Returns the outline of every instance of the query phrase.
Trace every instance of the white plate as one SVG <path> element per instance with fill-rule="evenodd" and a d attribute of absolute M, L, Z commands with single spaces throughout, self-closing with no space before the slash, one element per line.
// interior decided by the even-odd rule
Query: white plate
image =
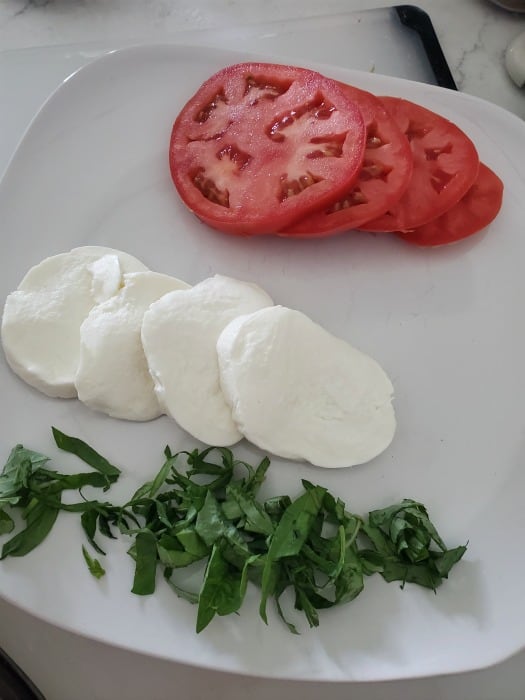
<path fill-rule="evenodd" d="M 111 245 L 136 255 L 152 268 L 195 282 L 217 271 L 261 284 L 278 303 L 298 308 L 379 360 L 394 380 L 399 428 L 391 448 L 370 464 L 349 470 L 323 470 L 274 458 L 267 485 L 268 493 L 298 493 L 301 476 L 327 486 L 359 513 L 409 496 L 423 501 L 450 547 L 469 541 L 468 553 L 436 595 L 409 585 L 404 591 L 373 576 L 362 595 L 349 606 L 321 614 L 321 627 L 293 637 L 272 613 L 268 628 L 257 618 L 256 591 L 251 589 L 240 616 L 215 620 L 201 635 L 194 634 L 195 610 L 160 583 L 156 595 L 143 599 L 129 593 L 133 567 L 124 542 L 110 543 L 106 577 L 98 583 L 89 575 L 81 556 L 82 533 L 75 517 L 63 513 L 51 537 L 29 556 L 0 563 L 0 595 L 53 624 L 119 646 L 195 665 L 268 677 L 326 680 L 382 680 L 470 670 L 495 663 L 523 647 L 525 639 L 524 561 L 520 555 L 524 532 L 521 499 L 525 484 L 522 453 L 525 445 L 525 415 L 523 411 L 525 338 L 519 304 L 524 294 L 522 205 L 524 193 L 525 126 L 518 118 L 476 98 L 399 79 L 326 67 L 322 71 L 378 93 L 397 94 L 417 101 L 455 120 L 474 139 L 483 160 L 503 178 L 506 188 L 503 210 L 485 234 L 448 248 L 425 251 L 409 247 L 393 237 L 356 234 L 317 241 L 295 241 L 275 238 L 239 239 L 210 231 L 185 210 L 174 193 L 167 166 L 167 146 L 173 117 L 202 80 L 221 67 L 248 57 L 220 50 L 177 46 L 129 48 L 106 56 L 78 72 L 54 93 L 30 126 L 0 185 L 2 236 L 0 299 L 14 289 L 27 269 L 45 256 L 86 244 Z M 166 418 L 147 424 L 130 424 L 93 413 L 77 402 L 46 399 L 12 376 L 2 358 L 0 365 L 2 420 L 0 424 L 1 458 L 17 441 L 57 457 L 57 466 L 76 466 L 52 445 L 50 424 L 86 440 L 126 471 L 111 493 L 117 503 L 160 467 L 163 447 L 186 448 L 196 444 Z M 238 453 L 257 458 L 258 451 L 242 444 Z"/>

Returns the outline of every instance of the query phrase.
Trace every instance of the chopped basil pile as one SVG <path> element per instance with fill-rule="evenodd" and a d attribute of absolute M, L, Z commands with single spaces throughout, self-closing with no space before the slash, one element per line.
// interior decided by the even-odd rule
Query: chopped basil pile
<path fill-rule="evenodd" d="M 273 598 L 279 615 L 292 632 L 297 633 L 296 627 L 286 619 L 280 602 L 284 591 L 292 590 L 296 609 L 303 612 L 311 628 L 319 624 L 319 610 L 350 602 L 363 590 L 366 577 L 378 573 L 387 581 L 410 582 L 435 590 L 466 551 L 466 546 L 447 549 L 422 504 L 409 499 L 362 517 L 347 511 L 345 504 L 322 487 L 302 479 L 303 492 L 297 497 L 278 496 L 263 501 L 257 496 L 271 462 L 266 456 L 256 468 L 235 458 L 230 449 L 213 447 L 174 454 L 166 447 L 165 461 L 155 478 L 142 486 L 122 507 L 103 501 L 82 499 L 77 503 L 62 503 L 62 492 L 90 486 L 106 490 L 119 478 L 120 471 L 84 442 L 52 428 L 56 446 L 77 456 L 93 470 L 77 474 L 63 474 L 47 468 L 49 458 L 18 445 L 12 450 L 0 476 L 0 536 L 19 530 L 3 544 L 0 559 L 28 554 L 48 536 L 61 510 L 78 513 L 88 542 L 99 555 L 104 555 L 98 535 L 114 538 L 119 534 L 132 538 L 129 553 L 136 563 L 132 592 L 139 595 L 153 594 L 159 569 L 176 594 L 198 605 L 196 631 L 201 632 L 216 615 L 226 615 L 240 610 L 249 581 L 261 590 L 260 615 L 267 622 L 267 602 Z M 199 591 L 186 591 L 176 582 L 176 570 L 198 562 L 206 564 Z M 91 574 L 98 579 L 105 574 L 103 566 L 82 545 L 82 554 Z M 17 510 L 21 524 L 17 529 L 13 515 Z M 177 466 L 186 461 L 183 471 Z"/>

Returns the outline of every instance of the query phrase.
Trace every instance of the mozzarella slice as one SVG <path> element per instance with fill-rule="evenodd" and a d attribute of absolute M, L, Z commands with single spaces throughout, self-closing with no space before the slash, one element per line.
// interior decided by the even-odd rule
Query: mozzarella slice
<path fill-rule="evenodd" d="M 256 285 L 217 275 L 198 284 L 189 290 L 171 292 L 153 304 L 144 316 L 142 331 L 142 342 L 159 401 L 167 413 L 175 419 L 179 425 L 196 438 L 207 444 L 222 446 L 233 444 L 242 438 L 232 419 L 230 410 L 223 397 L 220 386 L 216 349 L 217 338 L 226 325 L 238 315 L 249 313 L 273 303 L 270 297 Z"/>
<path fill-rule="evenodd" d="M 80 360 L 75 382 L 79 399 L 88 406 L 116 418 L 140 421 L 146 421 L 158 417 L 162 412 L 155 394 L 153 382 L 149 372 L 141 341 L 141 327 L 144 314 L 152 303 L 169 292 L 189 288 L 188 284 L 173 277 L 149 271 L 126 274 L 123 278 L 124 286 L 117 295 L 94 307 L 80 327 Z"/>
<path fill-rule="evenodd" d="M 123 273 L 146 270 L 146 266 L 131 255 L 108 248 L 89 246 L 47 258 L 29 270 L 16 290 L 7 297 L 3 313 L 1 330 L 2 342 L 7 362 L 15 373 L 33 387 L 52 397 L 70 398 L 77 395 L 74 382 L 78 366 L 80 347 L 80 326 L 94 305 L 116 293 L 120 286 Z"/>
<path fill-rule="evenodd" d="M 227 326 L 218 339 L 217 347 L 221 386 L 238 428 L 248 440 L 264 450 L 285 458 L 302 459 L 321 467 L 346 467 L 369 461 L 383 451 L 391 442 L 395 429 L 395 417 L 392 402 L 393 387 L 389 379 L 377 362 L 331 334 L 300 312 L 276 305 L 235 320 Z"/>

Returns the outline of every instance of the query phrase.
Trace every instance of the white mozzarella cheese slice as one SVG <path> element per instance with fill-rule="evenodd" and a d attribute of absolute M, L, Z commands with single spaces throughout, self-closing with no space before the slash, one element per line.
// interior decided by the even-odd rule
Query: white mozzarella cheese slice
<path fill-rule="evenodd" d="M 79 399 L 91 408 L 121 419 L 141 421 L 151 420 L 162 414 L 154 389 L 141 342 L 141 327 L 144 314 L 151 304 L 169 292 L 189 288 L 187 283 L 170 276 L 149 271 L 126 274 L 123 278 L 124 285 L 118 294 L 93 307 L 89 314 L 80 327 L 80 360 L 75 382 Z"/>
<path fill-rule="evenodd" d="M 52 397 L 71 398 L 77 396 L 74 381 L 78 366 L 80 347 L 80 326 L 94 305 L 115 294 L 119 289 L 123 273 L 148 270 L 146 266 L 131 255 L 109 248 L 88 246 L 47 258 L 29 270 L 16 290 L 8 296 L 4 307 L 1 330 L 2 343 L 7 361 L 14 372 L 33 387 Z"/>
<path fill-rule="evenodd" d="M 239 431 L 249 440 L 262 449 L 282 457 L 307 461 L 321 467 L 345 467 L 367 462 L 385 450 L 393 438 L 396 424 L 392 403 L 393 387 L 387 375 L 376 361 L 331 334 L 300 312 L 280 306 L 274 306 L 237 319 L 228 325 L 219 337 L 217 346 L 221 385 Z"/>
<path fill-rule="evenodd" d="M 159 401 L 167 413 L 184 429 L 196 438 L 207 444 L 221 446 L 231 445 L 240 440 L 241 436 L 232 419 L 230 410 L 224 399 L 220 387 L 216 348 L 218 336 L 227 324 L 238 315 L 249 313 L 272 304 L 272 299 L 256 285 L 217 275 L 201 282 L 189 290 L 171 292 L 153 304 L 144 316 L 142 331 L 142 342 Z"/>

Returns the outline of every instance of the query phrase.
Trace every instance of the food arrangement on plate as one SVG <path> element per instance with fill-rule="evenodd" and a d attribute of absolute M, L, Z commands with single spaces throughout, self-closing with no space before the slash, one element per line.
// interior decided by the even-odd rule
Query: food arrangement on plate
<path fill-rule="evenodd" d="M 47 455 L 17 445 L 0 475 L 0 533 L 11 535 L 1 550 L 5 561 L 34 551 L 49 535 L 61 510 L 76 513 L 88 542 L 81 554 L 94 577 L 104 577 L 104 538 L 129 537 L 134 568 L 133 593 L 146 596 L 158 589 L 158 572 L 179 596 L 197 604 L 197 632 L 215 617 L 239 611 L 250 581 L 260 589 L 260 615 L 266 622 L 269 599 L 291 631 L 298 631 L 283 606 L 285 597 L 315 627 L 321 610 L 355 600 L 369 576 L 436 589 L 466 552 L 464 545 L 448 550 L 422 504 L 404 487 L 388 487 L 398 500 L 394 505 L 369 502 L 376 510 L 346 507 L 350 492 L 314 485 L 311 469 L 327 467 L 331 474 L 376 461 L 391 446 L 396 427 L 394 386 L 403 393 L 405 379 L 391 362 L 386 373 L 372 356 L 388 357 L 389 348 L 362 341 L 358 331 L 339 335 L 282 285 L 279 294 L 262 276 L 233 274 L 223 262 L 197 268 L 180 266 L 175 275 L 158 272 L 109 238 L 95 237 L 97 244 L 49 251 L 6 296 L 2 325 L 4 355 L 15 374 L 60 406 L 76 396 L 89 411 L 74 414 L 108 423 L 139 421 L 145 428 L 128 423 L 128 435 L 162 422 L 202 445 L 185 450 L 167 448 L 161 470 L 124 500 L 84 496 L 82 488 L 106 489 L 117 482 L 122 471 L 83 440 L 52 429 L 56 448 L 80 457 L 93 471 L 72 474 L 49 468 Z M 201 85 L 180 112 L 166 138 L 173 197 L 196 215 L 190 234 L 214 250 L 249 250 L 254 241 L 270 240 L 274 251 L 304 250 L 314 241 L 318 255 L 335 240 L 353 237 L 402 239 L 418 250 L 454 243 L 486 229 L 501 210 L 504 183 L 479 155 L 476 143 L 459 126 L 404 96 L 383 96 L 305 68 L 263 63 L 237 63 L 224 68 Z M 302 493 L 290 496 L 291 486 L 268 496 L 266 477 L 288 461 L 302 481 Z M 177 573 L 196 563 L 205 566 L 197 589 L 181 584 Z M 413 427 L 401 414 L 398 427 L 405 442 Z M 451 539 L 472 536 L 455 524 Z M 245 444 L 259 456 L 249 461 L 242 455 Z M 454 248 L 458 261 L 468 248 Z M 412 248 L 398 244 L 401 255 Z M 240 454 L 228 449 L 239 442 Z M 268 471 L 274 456 L 279 464 Z"/>
<path fill-rule="evenodd" d="M 6 300 L 2 320 L 2 343 L 9 366 L 29 384 L 51 397 L 78 398 L 89 407 L 119 419 L 147 421 L 166 413 L 194 438 L 218 448 L 233 445 L 244 437 L 272 454 L 325 467 L 347 467 L 370 461 L 390 445 L 395 429 L 393 386 L 382 368 L 372 359 L 331 334 L 301 312 L 278 305 L 259 286 L 216 274 L 192 287 L 184 281 L 148 270 L 142 262 L 121 251 L 89 245 L 53 256 L 33 267 Z M 396 232 L 419 244 L 463 238 L 493 219 L 501 205 L 502 183 L 479 159 L 474 145 L 456 126 L 423 108 L 398 98 L 379 98 L 306 69 L 269 64 L 236 64 L 211 77 L 182 110 L 173 127 L 169 153 L 171 174 L 182 199 L 203 221 L 226 232 L 245 236 L 273 232 L 287 236 L 324 236 L 353 228 Z M 380 570 L 387 580 L 412 581 L 435 588 L 466 549 L 447 550 L 421 505 L 408 500 L 372 518 L 366 525 L 323 489 L 304 482 L 305 495 L 275 511 L 275 499 L 264 504 L 254 500 L 268 465 L 228 487 L 236 460 L 227 450 L 228 481 L 218 478 L 206 486 L 184 481 L 170 452 L 158 478 L 139 490 L 141 496 L 116 514 L 97 502 L 83 508 L 83 524 L 91 544 L 103 553 L 94 538 L 97 527 L 111 537 L 110 523 L 136 538 L 133 553 L 137 563 L 133 592 L 153 593 L 157 564 L 163 564 L 169 580 L 173 569 L 208 558 L 207 568 L 198 599 L 197 632 L 215 616 L 239 610 L 248 578 L 258 580 L 263 592 L 261 613 L 266 620 L 266 598 L 293 587 L 296 608 L 304 611 L 311 624 L 318 624 L 317 609 L 352 600 L 363 588 L 363 576 Z M 3 548 L 2 557 L 28 553 L 39 540 L 20 546 L 40 521 L 43 537 L 62 506 L 60 499 L 51 505 L 42 481 L 47 457 L 15 451 L 4 468 L 0 503 L 42 509 L 38 516 L 26 509 L 26 532 L 16 534 Z M 189 454 L 190 475 L 221 473 L 196 452 Z M 180 493 L 152 501 L 166 482 L 182 485 Z M 360 526 L 375 550 L 356 548 Z M 324 519 L 339 531 L 333 539 L 322 537 Z M 99 577 L 104 571 L 83 549 L 89 567 Z M 2 508 L 4 531 L 14 529 L 14 522 Z M 79 440 L 70 451 L 80 455 L 91 449 Z M 333 599 L 321 594 L 328 582 L 335 588 Z M 72 439 L 56 431 L 58 446 Z M 478 217 L 479 199 L 490 202 Z M 38 481 L 38 487 L 29 488 L 29 475 Z M 136 517 L 147 513 L 146 522 L 140 525 Z M 50 477 L 56 494 L 57 475 Z"/>

